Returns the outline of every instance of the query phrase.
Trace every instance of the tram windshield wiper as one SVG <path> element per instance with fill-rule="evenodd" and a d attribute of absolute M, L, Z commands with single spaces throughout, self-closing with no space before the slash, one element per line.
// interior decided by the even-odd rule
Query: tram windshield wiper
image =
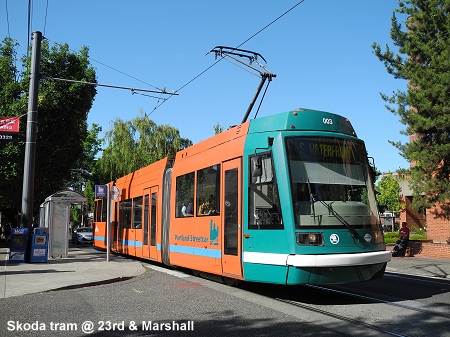
<path fill-rule="evenodd" d="M 318 201 L 327 208 L 330 213 L 334 216 L 348 229 L 352 236 L 354 238 L 360 241 L 365 245 L 365 241 L 357 231 L 338 213 L 332 208 L 332 205 L 326 202 L 316 195 L 311 194 L 311 202 L 313 203 Z"/>

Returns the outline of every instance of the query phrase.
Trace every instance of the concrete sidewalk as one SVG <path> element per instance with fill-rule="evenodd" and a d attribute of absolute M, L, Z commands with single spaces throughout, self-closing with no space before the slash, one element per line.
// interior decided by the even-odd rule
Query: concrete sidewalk
<path fill-rule="evenodd" d="M 49 259 L 47 263 L 15 263 L 7 261 L 9 257 L 9 248 L 0 248 L 0 260 L 2 264 L 0 275 L 0 298 L 18 296 L 62 288 L 110 282 L 137 276 L 143 274 L 146 270 L 142 265 L 140 261 L 116 255 L 111 253 L 109 262 L 106 261 L 106 252 L 91 246 L 71 246 L 69 250 L 68 258 Z M 388 264 L 386 272 L 444 279 L 450 279 L 450 260 L 440 260 L 428 258 L 410 257 L 398 258 L 394 256 Z"/>
<path fill-rule="evenodd" d="M 386 272 L 427 277 L 450 279 L 450 259 L 445 259 L 422 258 L 416 256 L 414 257 L 392 257 L 392 260 L 387 264 Z"/>
<path fill-rule="evenodd" d="M 110 262 L 106 261 L 106 252 L 97 249 L 91 246 L 77 247 L 69 247 L 68 258 L 49 259 L 47 263 L 20 263 L 8 261 L 9 255 L 9 248 L 0 248 L 0 260 L 2 265 L 0 275 L 0 298 L 17 296 L 68 287 L 107 282 L 112 282 L 116 280 L 125 279 L 143 274 L 146 270 L 139 261 L 122 257 L 114 254 L 110 254 Z"/>

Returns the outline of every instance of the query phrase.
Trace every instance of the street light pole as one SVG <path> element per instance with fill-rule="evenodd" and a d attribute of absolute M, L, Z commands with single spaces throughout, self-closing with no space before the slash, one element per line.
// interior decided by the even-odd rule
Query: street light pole
<path fill-rule="evenodd" d="M 40 60 L 42 33 L 37 31 L 33 33 L 33 38 L 31 62 L 30 82 L 29 87 L 28 112 L 27 119 L 26 138 L 25 151 L 23 184 L 21 222 L 20 227 L 27 227 L 31 232 L 32 222 L 34 191 L 35 165 L 36 141 L 36 131 L 38 107 L 39 78 L 40 72 Z"/>

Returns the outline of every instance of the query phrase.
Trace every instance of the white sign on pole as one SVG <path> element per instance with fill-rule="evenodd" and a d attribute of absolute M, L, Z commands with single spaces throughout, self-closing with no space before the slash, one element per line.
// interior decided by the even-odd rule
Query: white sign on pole
<path fill-rule="evenodd" d="M 114 200 L 118 199 L 120 196 L 120 191 L 118 187 L 114 186 L 112 188 L 111 195 L 111 199 Z"/>

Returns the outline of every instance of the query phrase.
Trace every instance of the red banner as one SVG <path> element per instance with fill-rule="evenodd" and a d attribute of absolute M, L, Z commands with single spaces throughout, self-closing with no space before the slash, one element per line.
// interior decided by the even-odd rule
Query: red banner
<path fill-rule="evenodd" d="M 0 118 L 0 133 L 18 133 L 19 131 L 19 126 L 20 118 L 18 117 L 11 117 L 7 118 Z"/>

